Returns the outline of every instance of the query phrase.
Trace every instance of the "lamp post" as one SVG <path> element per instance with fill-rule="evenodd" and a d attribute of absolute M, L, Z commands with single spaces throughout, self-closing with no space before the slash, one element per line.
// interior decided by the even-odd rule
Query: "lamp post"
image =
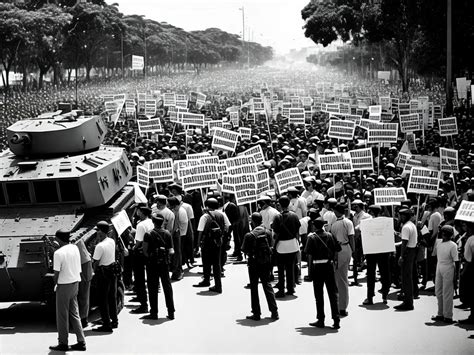
<path fill-rule="evenodd" d="M 452 0 L 447 0 L 447 37 L 446 70 L 446 114 L 447 116 L 451 115 L 452 111 L 452 94 L 451 90 L 452 74 Z"/>

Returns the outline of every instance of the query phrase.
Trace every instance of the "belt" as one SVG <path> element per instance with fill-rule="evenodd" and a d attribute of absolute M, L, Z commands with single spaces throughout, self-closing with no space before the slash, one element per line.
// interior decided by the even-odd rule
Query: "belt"
<path fill-rule="evenodd" d="M 321 264 L 328 263 L 331 261 L 327 259 L 323 259 L 321 260 L 313 260 L 312 263 L 315 264 Z"/>

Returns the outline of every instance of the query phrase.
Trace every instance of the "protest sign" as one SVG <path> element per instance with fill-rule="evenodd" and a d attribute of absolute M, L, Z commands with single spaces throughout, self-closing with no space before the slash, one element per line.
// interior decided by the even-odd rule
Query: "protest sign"
<path fill-rule="evenodd" d="M 242 138 L 242 140 L 250 140 L 251 138 L 251 128 L 241 127 L 239 127 L 238 131 Z"/>
<path fill-rule="evenodd" d="M 258 172 L 258 169 L 256 160 L 253 156 L 249 155 L 239 155 L 239 156 L 231 158 L 226 159 L 225 162 L 227 170 L 227 174 L 232 175 L 253 174 Z"/>
<path fill-rule="evenodd" d="M 364 148 L 366 149 L 361 149 L 353 150 L 349 151 L 351 158 L 353 169 L 362 171 L 363 170 L 369 170 L 373 171 L 373 164 L 374 160 L 373 158 L 372 149 L 370 148 Z"/>
<path fill-rule="evenodd" d="M 380 80 L 384 80 L 388 82 L 390 79 L 391 72 L 389 71 L 378 71 L 377 74 L 377 78 Z"/>
<path fill-rule="evenodd" d="M 155 118 L 157 119 L 141 120 L 137 120 L 139 133 L 141 135 L 144 133 L 162 133 L 163 131 L 161 124 L 161 122 L 159 118 Z"/>
<path fill-rule="evenodd" d="M 320 173 L 322 174 L 351 172 L 354 171 L 353 167 L 350 153 L 337 153 L 339 154 L 322 155 L 318 155 L 318 162 L 320 169 Z"/>
<path fill-rule="evenodd" d="M 305 123 L 305 113 L 304 108 L 295 108 L 291 107 L 293 108 L 289 108 L 288 117 L 288 122 L 289 124 L 300 125 L 304 125 Z"/>
<path fill-rule="evenodd" d="M 381 107 L 382 111 L 390 111 L 391 107 L 391 100 L 390 96 L 380 96 L 379 99 L 379 104 Z"/>
<path fill-rule="evenodd" d="M 416 152 L 417 151 L 416 142 L 416 137 L 414 133 L 412 132 L 407 132 L 406 135 L 406 142 L 410 151 L 412 152 Z"/>
<path fill-rule="evenodd" d="M 287 191 L 289 187 L 303 186 L 303 182 L 298 168 L 295 167 L 281 171 L 275 174 L 275 179 L 279 193 L 281 194 Z"/>
<path fill-rule="evenodd" d="M 413 154 L 411 158 L 412 159 L 421 162 L 421 166 L 429 168 L 435 170 L 439 170 L 440 168 L 440 158 L 436 156 Z"/>
<path fill-rule="evenodd" d="M 459 173 L 458 152 L 457 150 L 444 148 L 440 147 L 440 168 L 441 172 Z"/>
<path fill-rule="evenodd" d="M 213 138 L 211 146 L 213 149 L 218 150 L 230 151 L 235 152 L 236 147 L 241 134 L 225 129 L 216 127 L 212 130 L 214 130 Z"/>
<path fill-rule="evenodd" d="M 426 194 L 433 195 L 438 195 L 439 181 L 441 173 L 440 171 L 419 167 L 412 167 L 409 180 L 407 192 L 410 193 Z"/>
<path fill-rule="evenodd" d="M 417 131 L 422 130 L 422 127 L 420 122 L 420 118 L 418 113 L 414 113 L 412 114 L 408 114 L 406 115 L 400 114 L 399 118 L 400 120 L 400 124 L 401 132 L 404 133 Z"/>
<path fill-rule="evenodd" d="M 238 127 L 239 125 L 239 112 L 230 112 L 229 115 L 229 119 L 232 124 L 234 127 Z"/>
<path fill-rule="evenodd" d="M 360 224 L 361 236 L 363 253 L 368 254 L 387 253 L 396 251 L 395 250 L 393 219 L 389 217 L 379 217 L 375 218 L 362 220 Z"/>
<path fill-rule="evenodd" d="M 219 128 L 223 128 L 224 121 L 222 120 L 212 120 L 207 122 L 208 130 L 209 134 L 212 135 L 214 134 L 214 128 L 218 127 Z"/>
<path fill-rule="evenodd" d="M 310 97 L 302 97 L 301 100 L 302 106 L 305 107 L 311 107 L 312 103 L 312 98 Z"/>
<path fill-rule="evenodd" d="M 208 152 L 200 152 L 202 153 L 187 154 L 186 157 L 187 160 L 193 160 L 208 157 L 209 157 L 212 155 Z"/>
<path fill-rule="evenodd" d="M 380 122 L 387 122 L 387 123 L 391 122 L 394 116 L 392 113 L 390 113 L 382 112 L 380 118 Z"/>
<path fill-rule="evenodd" d="M 433 115 L 434 120 L 438 120 L 442 118 L 443 118 L 443 110 L 441 105 L 434 105 L 433 108 Z"/>
<path fill-rule="evenodd" d="M 468 88 L 467 79 L 464 77 L 460 77 L 462 78 L 456 78 L 456 87 L 458 95 L 458 99 L 466 99 L 467 97 L 467 86 Z"/>
<path fill-rule="evenodd" d="M 149 178 L 152 178 L 154 183 L 160 183 L 169 182 L 173 181 L 173 160 L 170 158 L 167 159 L 155 160 L 147 162 L 146 164 L 149 176 Z"/>
<path fill-rule="evenodd" d="M 219 158 L 216 156 L 204 156 L 199 158 L 195 157 L 190 159 L 182 160 L 177 160 L 177 175 L 180 179 L 184 177 L 196 174 L 211 173 L 218 171 L 217 167 L 219 164 Z"/>
<path fill-rule="evenodd" d="M 411 113 L 410 110 L 410 104 L 408 103 L 399 103 L 398 107 L 398 111 L 399 115 L 409 115 Z"/>
<path fill-rule="evenodd" d="M 198 114 L 186 112 L 178 112 L 178 122 L 179 122 L 185 126 L 190 127 L 204 127 L 205 123 L 204 122 L 204 115 L 202 114 Z"/>
<path fill-rule="evenodd" d="M 164 93 L 163 96 L 163 105 L 166 107 L 172 106 L 176 106 L 176 97 L 175 93 Z"/>
<path fill-rule="evenodd" d="M 374 200 L 374 204 L 382 206 L 397 205 L 401 205 L 401 202 L 407 200 L 405 189 L 402 187 L 387 187 L 383 188 L 376 188 L 373 190 Z"/>
<path fill-rule="evenodd" d="M 379 123 L 370 121 L 369 123 L 367 139 L 368 143 L 396 143 L 398 136 L 398 124 L 394 123 Z"/>
<path fill-rule="evenodd" d="M 144 66 L 144 57 L 142 56 L 132 55 L 132 70 L 143 70 Z"/>
<path fill-rule="evenodd" d="M 330 103 L 326 104 L 326 111 L 330 113 L 340 113 L 340 106 L 339 104 L 335 104 Z"/>
<path fill-rule="evenodd" d="M 145 115 L 148 117 L 154 117 L 156 114 L 156 100 L 146 100 L 145 105 Z"/>
<path fill-rule="evenodd" d="M 189 175 L 182 178 L 183 185 L 183 189 L 186 191 L 203 188 L 215 187 L 217 179 L 219 178 L 219 174 L 216 172 L 210 172 L 206 173 L 192 175 Z"/>
<path fill-rule="evenodd" d="M 380 121 L 380 117 L 382 112 L 382 106 L 380 105 L 373 105 L 375 106 L 370 106 L 368 107 L 369 113 L 369 119 L 371 120 Z"/>
<path fill-rule="evenodd" d="M 125 100 L 125 111 L 127 115 L 132 115 L 136 113 L 136 104 L 134 99 L 129 99 Z"/>
<path fill-rule="evenodd" d="M 419 113 L 419 101 L 417 100 L 413 100 L 413 99 L 409 101 L 410 111 L 411 114 Z"/>
<path fill-rule="evenodd" d="M 346 121 L 352 121 L 357 125 L 359 126 L 361 122 L 362 116 L 358 115 L 346 114 L 344 116 Z"/>
<path fill-rule="evenodd" d="M 132 226 L 129 218 L 125 210 L 122 210 L 119 212 L 111 218 L 111 221 L 116 231 L 119 236 L 128 228 Z"/>
<path fill-rule="evenodd" d="M 256 194 L 259 195 L 268 191 L 271 190 L 269 173 L 268 169 L 260 171 L 259 172 L 255 174 L 256 178 Z"/>
<path fill-rule="evenodd" d="M 394 114 L 398 114 L 399 112 L 399 106 L 400 100 L 397 98 L 391 98 L 391 112 Z"/>
<path fill-rule="evenodd" d="M 237 205 L 244 205 L 250 203 L 255 202 L 257 197 L 256 190 L 256 175 L 239 175 L 235 176 L 231 175 L 224 175 L 222 178 L 222 192 L 233 193 L 235 197 Z"/>
<path fill-rule="evenodd" d="M 329 124 L 328 136 L 332 138 L 340 139 L 345 140 L 352 140 L 353 138 L 355 127 L 355 123 L 351 121 L 338 120 L 330 119 Z"/>
<path fill-rule="evenodd" d="M 474 222 L 474 201 L 471 201 L 463 200 L 456 214 L 455 220 L 460 220 L 468 222 Z"/>
<path fill-rule="evenodd" d="M 258 144 L 250 148 L 243 152 L 238 154 L 238 156 L 244 155 L 247 156 L 252 156 L 257 164 L 263 163 L 265 160 L 265 156 L 264 158 L 263 151 L 261 145 Z"/>
<path fill-rule="evenodd" d="M 137 181 L 139 186 L 144 188 L 147 189 L 148 189 L 149 183 L 149 176 L 148 169 L 145 167 L 141 166 L 137 166 Z"/>
<path fill-rule="evenodd" d="M 439 129 L 440 132 L 440 136 L 449 136 L 456 135 L 458 134 L 458 130 L 456 117 L 450 117 L 448 118 L 444 118 L 438 119 Z"/>

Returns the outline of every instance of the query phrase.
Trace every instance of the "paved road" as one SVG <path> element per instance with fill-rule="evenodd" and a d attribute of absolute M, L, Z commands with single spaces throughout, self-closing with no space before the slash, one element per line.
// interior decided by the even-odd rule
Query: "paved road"
<path fill-rule="evenodd" d="M 360 307 L 365 297 L 365 282 L 359 287 L 350 287 L 349 316 L 341 320 L 341 328 L 337 331 L 330 328 L 319 329 L 311 327 L 307 324 L 315 320 L 315 306 L 311 283 L 305 283 L 297 287 L 295 296 L 278 301 L 280 320 L 272 322 L 261 291 L 262 308 L 264 319 L 258 323 L 244 319 L 250 312 L 250 292 L 242 287 L 248 282 L 246 264 L 228 264 L 226 268 L 226 276 L 223 280 L 224 294 L 214 295 L 191 286 L 200 280 L 199 267 L 187 272 L 183 280 L 173 284 L 176 309 L 176 319 L 172 321 L 166 319 L 163 294 L 160 292 L 160 318 L 156 321 L 139 320 L 140 316 L 128 313 L 134 304 L 128 303 L 119 316 L 119 328 L 109 335 L 99 335 L 91 331 L 90 325 L 86 330 L 88 353 L 111 353 L 118 354 L 141 353 L 329 353 L 464 354 L 474 354 L 474 326 L 445 325 L 432 322 L 430 318 L 436 311 L 436 297 L 425 292 L 415 304 L 415 312 L 396 312 L 392 307 L 398 303 L 394 291 L 389 297 L 389 305 L 384 305 L 379 297 L 373 307 Z M 47 354 L 49 345 L 56 344 L 57 336 L 54 323 L 48 319 L 44 309 L 36 304 L 0 304 L 0 354 Z M 454 319 L 466 318 L 468 312 L 455 310 Z M 326 301 L 327 315 L 331 314 Z M 71 334 L 70 343 L 76 342 Z"/>

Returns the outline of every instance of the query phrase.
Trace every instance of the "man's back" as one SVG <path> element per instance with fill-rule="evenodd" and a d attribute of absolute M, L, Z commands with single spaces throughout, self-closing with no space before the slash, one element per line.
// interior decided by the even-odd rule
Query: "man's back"
<path fill-rule="evenodd" d="M 53 260 L 54 266 L 54 271 L 59 271 L 58 284 L 68 284 L 80 281 L 81 266 L 81 262 L 79 250 L 76 245 L 72 244 L 67 244 L 55 251 Z"/>

